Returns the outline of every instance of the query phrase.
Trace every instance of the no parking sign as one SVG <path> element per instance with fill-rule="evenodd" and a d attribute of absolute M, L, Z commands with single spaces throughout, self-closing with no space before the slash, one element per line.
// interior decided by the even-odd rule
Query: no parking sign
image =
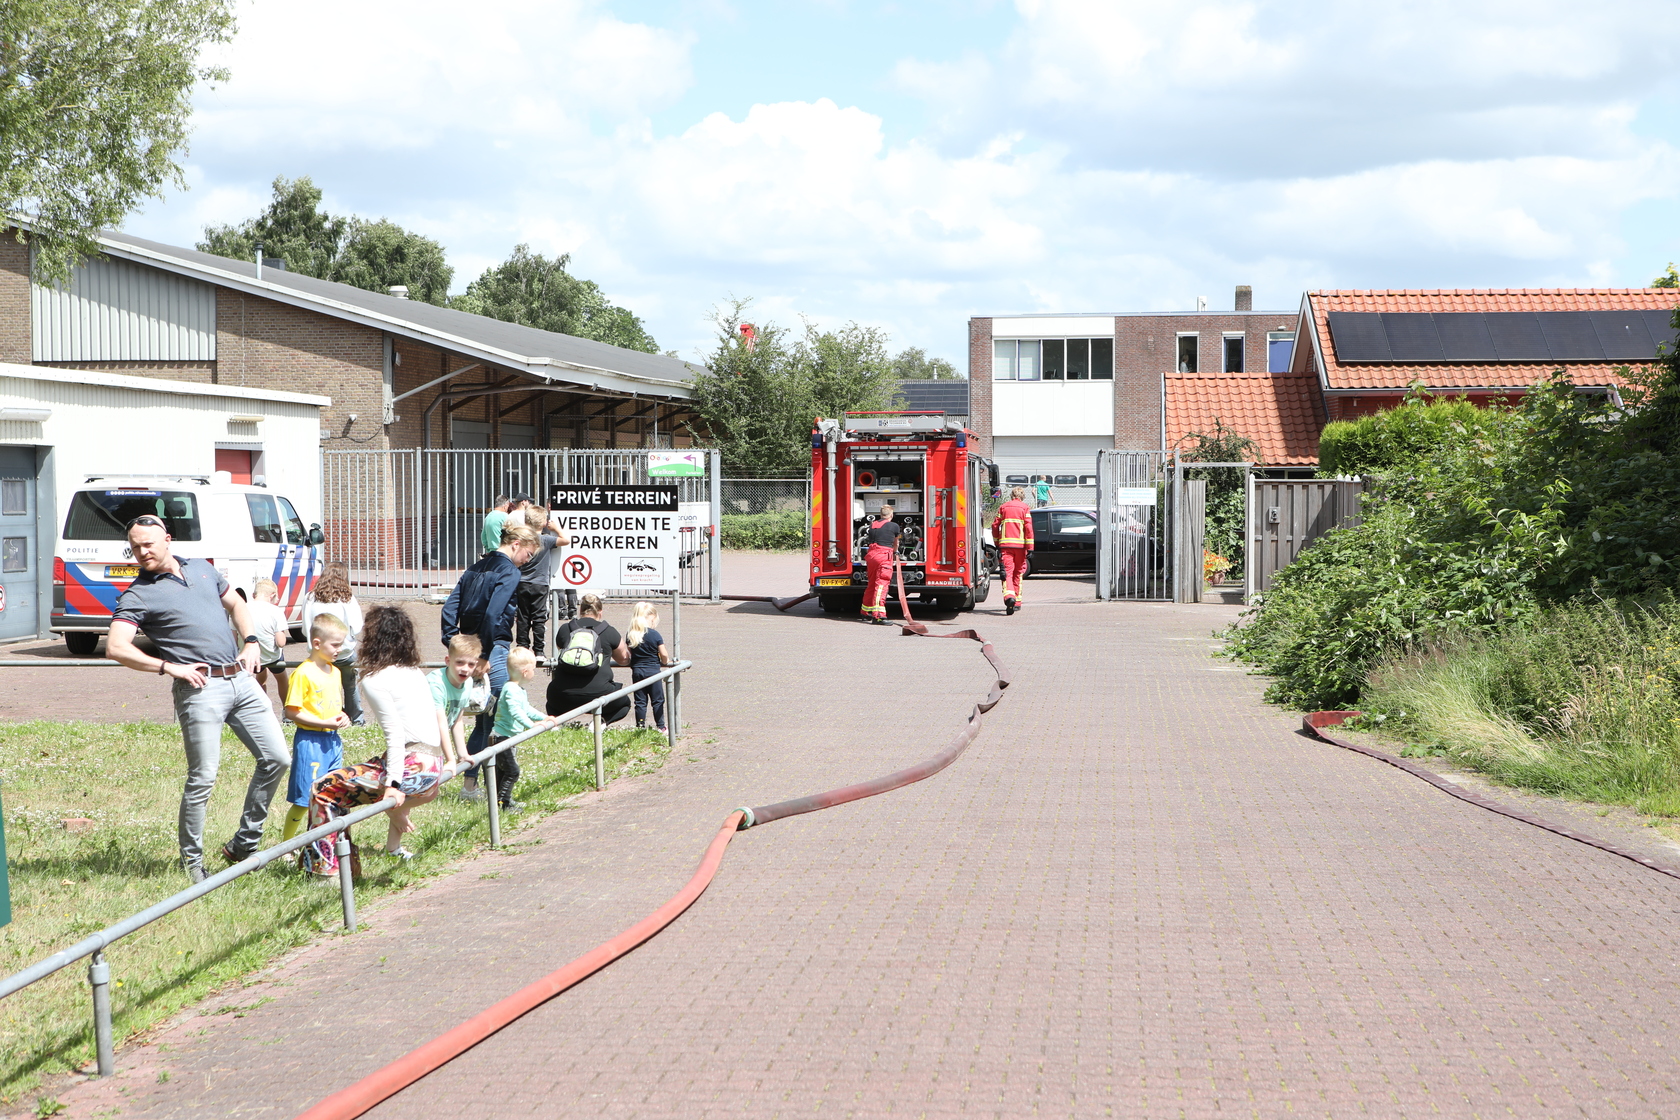
<path fill-rule="evenodd" d="M 615 589 L 669 591 L 680 590 L 678 512 L 678 487 L 671 485 L 595 486 L 555 486 L 550 503 L 556 523 L 572 538 L 556 568 L 555 585 L 576 590 Z"/>

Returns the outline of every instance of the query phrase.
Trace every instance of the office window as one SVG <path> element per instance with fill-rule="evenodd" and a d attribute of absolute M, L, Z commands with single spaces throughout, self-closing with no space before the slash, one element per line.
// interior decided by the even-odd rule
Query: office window
<path fill-rule="evenodd" d="M 1058 339 L 1053 340 L 1047 339 L 1040 342 L 1042 357 L 1042 375 L 1045 380 L 1063 380 L 1065 371 L 1065 341 Z"/>
<path fill-rule="evenodd" d="M 1018 343 L 1014 340 L 994 340 L 993 374 L 994 380 L 1016 380 L 1018 375 L 1017 352 Z"/>
<path fill-rule="evenodd" d="M 1244 336 L 1240 334 L 1228 334 L 1223 337 L 1223 371 L 1228 372 L 1244 372 Z"/>
<path fill-rule="evenodd" d="M 1018 380 L 1029 381 L 1040 381 L 1042 367 L 1041 362 L 1041 343 L 1037 340 L 1024 340 L 1019 343 L 1018 366 Z"/>
<path fill-rule="evenodd" d="M 1193 373 L 1198 372 L 1197 356 L 1198 352 L 1198 335 L 1192 334 L 1178 334 L 1177 343 L 1177 368 L 1180 373 Z"/>
<path fill-rule="evenodd" d="M 1067 339 L 1066 344 L 1066 375 L 1068 380 L 1082 380 L 1089 379 L 1090 360 L 1089 355 L 1089 339 Z"/>
<path fill-rule="evenodd" d="M 1114 342 L 1112 338 L 1097 338 L 1090 340 L 1091 378 L 1111 380 L 1114 376 L 1113 365 Z"/>
<path fill-rule="evenodd" d="M 1267 334 L 1267 350 L 1268 372 L 1276 373 L 1288 371 L 1291 365 L 1295 336 L 1293 331 L 1274 331 Z"/>

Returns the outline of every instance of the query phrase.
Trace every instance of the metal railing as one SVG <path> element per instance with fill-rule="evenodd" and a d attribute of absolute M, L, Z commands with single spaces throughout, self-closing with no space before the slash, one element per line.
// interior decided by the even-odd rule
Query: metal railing
<path fill-rule="evenodd" d="M 87 975 L 92 992 L 98 1074 L 105 1077 L 114 1073 L 114 1042 L 109 988 L 110 969 L 103 952 L 110 945 L 223 886 L 322 839 L 334 835 L 345 931 L 355 932 L 357 920 L 348 830 L 354 825 L 387 811 L 393 806 L 387 798 L 359 808 L 334 821 L 262 850 L 190 887 L 0 981 L 0 1000 L 50 976 L 79 960 L 92 956 Z M 669 679 L 671 683 L 667 704 L 667 740 L 674 750 L 680 711 L 681 674 L 693 664 L 680 659 L 669 668 L 552 718 L 563 723 L 588 713 L 591 717 L 597 791 L 605 786 L 602 708 L 611 702 Z M 500 847 L 500 809 L 496 793 L 496 756 L 552 729 L 538 726 L 508 738 L 466 758 L 468 763 L 484 766 L 491 848 Z M 456 770 L 444 778 L 440 785 L 469 767 L 458 763 Z M 96 659 L 86 664 L 118 664 Z"/>

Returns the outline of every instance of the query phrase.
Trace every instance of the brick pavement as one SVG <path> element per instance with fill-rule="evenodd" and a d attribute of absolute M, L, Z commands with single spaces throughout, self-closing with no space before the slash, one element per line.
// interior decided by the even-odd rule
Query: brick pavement
<path fill-rule="evenodd" d="M 1680 912 L 1680 884 L 1585 847 L 1460 803 L 1389 767 L 1300 737 L 1288 716 L 1258 703 L 1259 682 L 1210 659 L 1209 631 L 1235 614 L 1226 607 L 1058 602 L 1048 581 L 1022 616 L 975 615 L 1016 678 L 969 753 L 937 777 L 896 793 L 749 831 L 735 840 L 713 889 L 666 933 L 374 1111 L 373 1116 L 1259 1116 L 1668 1116 L 1680 1114 L 1680 1076 L 1672 1031 L 1680 974 L 1667 944 Z M 288 1116 L 636 920 L 680 885 L 726 811 L 871 776 L 933 753 L 989 678 L 970 643 L 932 642 L 822 616 L 809 603 L 784 617 L 759 604 L 685 610 L 685 651 L 702 665 L 686 695 L 692 733 L 668 766 L 519 834 L 524 845 L 369 911 L 367 932 L 307 949 L 228 1001 L 272 1000 L 244 1014 L 196 1016 L 120 1057 L 121 1077 L 64 1094 L 74 1117 L 117 1105 L 125 1117 Z"/>

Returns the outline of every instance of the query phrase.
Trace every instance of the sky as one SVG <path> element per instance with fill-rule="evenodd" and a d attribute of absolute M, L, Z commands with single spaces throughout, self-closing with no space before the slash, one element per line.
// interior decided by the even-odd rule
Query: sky
<path fill-rule="evenodd" d="M 192 246 L 206 225 L 241 221 L 265 207 L 276 175 L 313 177 L 330 212 L 387 218 L 444 244 L 459 289 L 522 242 L 547 255 L 570 254 L 572 270 L 642 317 L 661 348 L 701 360 L 715 345 L 712 311 L 731 298 L 750 298 L 756 322 L 863 323 L 965 368 L 971 315 L 1192 310 L 1231 308 L 1235 285 L 1252 284 L 1256 308 L 1294 310 L 1308 288 L 1642 287 L 1680 255 L 1680 104 L 1672 0 L 1396 0 L 1151 0 L 645 0 L 402 0 L 238 0 L 239 33 L 213 60 L 231 69 L 229 82 L 197 91 L 186 189 L 150 203 L 123 227 L 138 236 Z"/>

